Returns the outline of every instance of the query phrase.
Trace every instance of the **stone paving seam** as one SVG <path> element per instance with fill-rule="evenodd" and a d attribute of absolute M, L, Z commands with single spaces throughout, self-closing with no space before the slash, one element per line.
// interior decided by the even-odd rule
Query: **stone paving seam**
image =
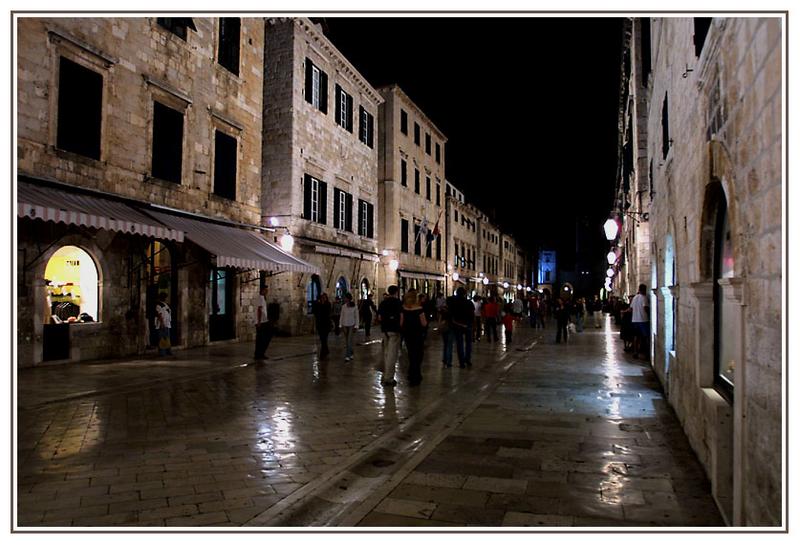
<path fill-rule="evenodd" d="M 391 441 L 426 417 L 465 385 L 454 385 L 447 396 L 443 396 L 420 410 L 404 422 L 397 428 L 389 430 L 340 463 L 330 469 L 313 481 L 306 484 L 264 512 L 254 517 L 242 526 L 273 526 L 290 517 L 293 510 L 297 509 L 305 500 L 309 500 L 314 494 L 328 487 L 331 482 L 345 474 L 349 468 L 356 466 L 370 457 L 382 446 Z M 470 383 L 477 381 L 477 376 L 470 379 Z M 498 363 L 502 363 L 501 359 Z"/>
<path fill-rule="evenodd" d="M 79 392 L 65 396 L 39 401 L 28 405 L 18 404 L 18 410 L 31 411 L 39 410 L 54 404 L 73 401 L 93 396 L 103 396 L 131 392 L 141 389 L 162 385 L 166 383 L 179 383 L 209 376 L 231 372 L 241 368 L 252 366 L 264 362 L 253 361 L 249 361 L 234 363 L 220 367 L 187 373 L 179 376 L 151 379 L 112 388 L 101 388 Z M 287 360 L 315 354 L 317 351 L 312 351 L 272 357 L 265 361 L 271 362 Z"/>
<path fill-rule="evenodd" d="M 430 441 L 428 445 L 418 451 L 396 472 L 382 485 L 363 501 L 344 518 L 337 523 L 338 526 L 354 527 L 368 516 L 373 510 L 378 505 L 411 473 L 429 454 L 477 408 L 500 384 L 504 376 L 517 364 L 519 360 L 512 360 L 494 380 L 495 384 L 492 388 L 484 388 L 475 399 L 462 410 L 458 411 L 442 430 L 437 433 L 434 440 Z M 534 346 L 538 341 L 538 339 L 530 343 L 530 348 Z"/>

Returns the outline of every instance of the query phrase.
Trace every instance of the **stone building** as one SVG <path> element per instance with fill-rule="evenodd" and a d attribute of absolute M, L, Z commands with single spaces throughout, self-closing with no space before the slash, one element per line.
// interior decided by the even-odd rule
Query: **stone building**
<path fill-rule="evenodd" d="M 626 258 L 642 265 L 629 283 L 646 282 L 653 290 L 651 317 L 652 363 L 692 445 L 709 476 L 713 494 L 727 523 L 739 526 L 775 526 L 784 524 L 783 431 L 781 295 L 782 281 L 782 38 L 782 18 L 769 18 L 659 18 L 634 20 L 628 25 L 623 76 L 625 135 L 621 144 L 633 143 L 632 153 L 621 149 L 622 171 L 629 169 L 632 182 L 619 193 L 637 211 L 649 210 L 649 221 L 634 221 L 622 243 L 644 253 L 640 240 L 647 240 L 649 260 Z"/>
<path fill-rule="evenodd" d="M 314 270 L 268 242 L 260 232 L 261 202 L 261 117 L 263 94 L 263 20 L 231 18 L 17 18 L 18 148 L 18 330 L 19 366 L 138 354 L 158 342 L 152 325 L 156 301 L 163 293 L 172 307 L 172 344 L 187 347 L 219 341 L 252 338 L 253 303 L 263 271 Z"/>
<path fill-rule="evenodd" d="M 379 156 L 378 167 L 379 189 L 379 218 L 378 231 L 383 260 L 381 288 L 397 283 L 403 291 L 412 287 L 429 294 L 445 293 L 445 250 L 443 242 L 445 227 L 445 200 L 444 195 L 445 149 L 446 137 L 414 102 L 395 84 L 378 89 L 385 101 L 379 108 Z"/>
<path fill-rule="evenodd" d="M 448 294 L 452 294 L 458 287 L 465 287 L 469 297 L 486 292 L 483 277 L 479 276 L 481 264 L 478 257 L 479 218 L 482 214 L 475 206 L 465 201 L 463 194 L 448 181 L 446 189 L 446 234 L 447 238 L 446 253 L 448 276 Z"/>
<path fill-rule="evenodd" d="M 492 223 L 487 214 L 480 212 L 478 218 L 479 229 L 478 246 L 479 277 L 483 274 L 482 281 L 484 288 L 478 291 L 483 295 L 488 295 L 492 293 L 496 293 L 496 288 L 500 273 L 500 229 Z M 487 280 L 483 280 L 484 276 Z"/>
<path fill-rule="evenodd" d="M 275 18 L 266 21 L 263 124 L 264 136 L 262 182 L 262 223 L 294 237 L 294 253 L 318 268 L 320 274 L 290 273 L 278 276 L 272 281 L 273 290 L 281 302 L 279 326 L 294 333 L 312 331 L 311 303 L 324 291 L 332 298 L 351 292 L 358 297 L 375 290 L 379 282 L 380 258 L 375 212 L 378 207 L 378 109 L 384 99 L 323 34 L 322 30 L 307 18 Z"/>

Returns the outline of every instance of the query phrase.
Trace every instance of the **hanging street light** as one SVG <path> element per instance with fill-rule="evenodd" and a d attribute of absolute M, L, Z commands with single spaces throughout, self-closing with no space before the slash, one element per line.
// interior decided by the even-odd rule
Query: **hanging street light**
<path fill-rule="evenodd" d="M 607 277 L 611 278 L 613 277 L 615 273 L 613 268 L 609 267 L 606 272 L 607 276 Z"/>
<path fill-rule="evenodd" d="M 489 283 L 489 278 L 484 276 L 482 282 L 484 285 L 488 285 Z"/>
<path fill-rule="evenodd" d="M 294 239 L 292 235 L 287 232 L 281 236 L 280 240 L 280 244 L 282 249 L 287 252 L 291 252 L 293 248 L 294 243 Z"/>
<path fill-rule="evenodd" d="M 399 264 L 398 260 L 394 259 L 393 259 L 389 261 L 389 265 L 390 269 L 394 272 L 399 268 Z"/>
<path fill-rule="evenodd" d="M 613 265 L 616 261 L 617 260 L 617 256 L 615 252 L 614 251 L 610 251 L 607 255 L 607 260 L 609 265 Z"/>
<path fill-rule="evenodd" d="M 607 240 L 611 241 L 615 240 L 618 234 L 619 230 L 619 224 L 614 218 L 610 218 L 604 223 L 603 227 Z"/>

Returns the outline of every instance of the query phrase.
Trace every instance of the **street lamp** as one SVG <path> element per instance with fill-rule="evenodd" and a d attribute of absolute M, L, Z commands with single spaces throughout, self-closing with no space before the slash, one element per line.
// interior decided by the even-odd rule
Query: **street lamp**
<path fill-rule="evenodd" d="M 393 259 L 389 261 L 389 267 L 391 271 L 396 272 L 399 267 L 399 263 L 397 259 Z"/>
<path fill-rule="evenodd" d="M 613 268 L 609 267 L 606 272 L 607 276 L 607 277 L 611 278 L 613 277 L 615 273 Z"/>
<path fill-rule="evenodd" d="M 484 276 L 482 282 L 484 285 L 488 285 L 489 283 L 489 278 Z"/>
<path fill-rule="evenodd" d="M 618 234 L 619 230 L 619 225 L 615 219 L 610 218 L 604 223 L 603 227 L 607 240 L 611 241 L 615 240 Z"/>
<path fill-rule="evenodd" d="M 502 285 L 504 289 L 508 289 L 509 287 L 509 283 L 504 281 Z"/>
<path fill-rule="evenodd" d="M 526 289 L 526 291 L 530 293 L 531 292 L 533 291 L 531 287 L 529 285 Z"/>
<path fill-rule="evenodd" d="M 389 255 L 389 253 L 390 253 L 388 249 L 383 249 L 382 252 L 382 254 L 384 257 Z"/>
<path fill-rule="evenodd" d="M 453 274 L 452 272 L 452 278 L 454 281 L 458 281 L 459 279 L 459 274 L 458 272 L 454 272 Z"/>
<path fill-rule="evenodd" d="M 522 290 L 523 286 L 521 284 L 517 284 L 517 290 Z"/>
<path fill-rule="evenodd" d="M 607 260 L 609 265 L 613 265 L 616 262 L 617 258 L 616 254 L 614 251 L 610 251 L 607 255 Z"/>
<path fill-rule="evenodd" d="M 280 240 L 280 244 L 282 249 L 287 252 L 291 252 L 293 248 L 294 242 L 294 238 L 288 232 L 281 236 Z"/>

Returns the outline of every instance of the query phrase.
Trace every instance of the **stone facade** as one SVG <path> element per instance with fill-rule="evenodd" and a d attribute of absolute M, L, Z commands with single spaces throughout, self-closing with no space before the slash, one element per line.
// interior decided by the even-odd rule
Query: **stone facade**
<path fill-rule="evenodd" d="M 634 165 L 637 179 L 649 178 L 650 220 L 639 224 L 639 233 L 648 232 L 654 293 L 652 315 L 652 363 L 669 394 L 669 399 L 712 482 L 712 492 L 728 524 L 747 526 L 777 526 L 788 522 L 783 518 L 782 441 L 783 428 L 781 295 L 782 279 L 782 81 L 782 19 L 776 18 L 662 18 L 635 22 L 629 48 L 635 61 L 631 79 L 636 80 L 637 57 L 649 46 L 652 69 L 650 77 L 631 84 L 632 104 L 641 105 L 633 125 L 646 134 L 647 147 L 636 146 L 641 155 Z"/>
<path fill-rule="evenodd" d="M 444 291 L 445 259 L 445 152 L 446 137 L 410 98 L 395 84 L 378 89 L 385 100 L 380 108 L 379 119 L 379 218 L 378 231 L 381 248 L 388 251 L 383 258 L 384 265 L 393 259 L 398 261 L 397 272 L 385 265 L 382 287 L 394 284 L 407 288 L 413 287 L 433 294 Z M 424 225 L 432 234 L 438 225 L 439 236 L 432 241 L 421 235 L 418 253 L 415 242 L 417 230 Z M 402 246 L 402 231 L 405 226 L 408 230 L 405 235 L 409 246 L 404 250 Z"/>
<path fill-rule="evenodd" d="M 309 298 L 315 298 L 321 290 L 331 297 L 346 290 L 358 294 L 363 283 L 373 292 L 383 280 L 379 276 L 378 232 L 375 228 L 378 208 L 378 107 L 384 100 L 311 21 L 305 18 L 267 19 L 265 30 L 264 54 L 265 62 L 263 126 L 264 133 L 262 190 L 264 195 L 261 214 L 263 225 L 276 225 L 279 231 L 289 231 L 295 240 L 294 254 L 319 267 L 322 273 L 317 277 L 296 273 L 279 274 L 270 280 L 271 294 L 280 304 L 279 328 L 295 333 L 312 331 L 313 321 L 309 315 Z M 361 108 L 373 118 L 372 146 L 361 141 Z M 370 205 L 373 211 L 368 233 L 361 234 L 360 201 Z M 312 186 L 313 190 L 313 209 L 307 204 Z M 344 97 L 343 118 L 337 101 Z M 333 225 L 339 214 L 341 210 L 342 224 Z M 335 202 L 335 196 L 342 194 L 344 203 Z M 349 114 L 351 122 L 339 123 Z"/>
<path fill-rule="evenodd" d="M 191 18 L 184 39 L 158 23 L 156 18 L 25 18 L 18 18 L 18 172 L 21 177 L 103 192 L 118 197 L 240 223 L 257 225 L 260 221 L 261 181 L 260 175 L 263 50 L 263 19 L 240 19 L 238 26 L 238 74 L 218 63 L 220 20 L 216 18 Z M 100 314 L 97 322 L 70 326 L 70 361 L 143 353 L 148 343 L 148 305 L 145 254 L 154 239 L 112 231 L 82 228 L 21 218 L 19 222 L 18 299 L 19 364 L 23 366 L 42 363 L 42 330 L 46 305 L 44 270 L 52 254 L 63 245 L 76 245 L 91 254 L 99 273 Z M 189 347 L 209 343 L 208 329 L 210 292 L 208 279 L 213 264 L 207 253 L 188 241 L 177 243 L 161 241 L 168 249 L 174 273 L 171 301 L 178 345 Z M 72 63 L 102 79 L 100 99 L 101 124 L 99 160 L 60 148 L 58 134 L 61 67 Z M 181 173 L 176 182 L 153 178 L 152 165 L 154 108 L 157 101 L 182 116 Z M 237 303 L 231 310 L 234 339 L 252 338 L 253 300 L 259 283 L 249 282 L 255 271 L 230 272 Z M 224 198 L 214 193 L 215 137 L 217 130 L 234 140 L 236 169 L 234 199 Z"/>
<path fill-rule="evenodd" d="M 446 212 L 447 220 L 447 253 L 449 277 L 449 295 L 460 286 L 465 287 L 469 295 L 483 294 L 485 289 L 480 276 L 482 262 L 478 253 L 480 228 L 479 218 L 482 214 L 475 206 L 462 200 L 459 193 L 452 191 L 446 197 L 447 208 Z M 458 282 L 453 279 L 454 273 L 458 273 Z"/>
<path fill-rule="evenodd" d="M 491 222 L 489 218 L 486 214 L 481 212 L 478 217 L 479 228 L 478 245 L 479 277 L 481 272 L 488 280 L 486 287 L 480 294 L 489 294 L 499 280 L 502 267 L 500 259 L 500 238 L 501 232 L 499 228 Z"/>

